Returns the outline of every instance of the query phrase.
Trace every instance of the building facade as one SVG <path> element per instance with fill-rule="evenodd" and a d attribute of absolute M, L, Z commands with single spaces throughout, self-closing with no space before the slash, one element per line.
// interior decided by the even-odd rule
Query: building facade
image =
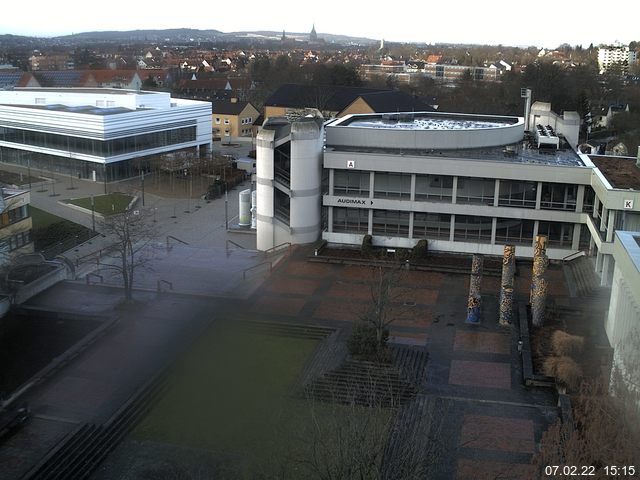
<path fill-rule="evenodd" d="M 603 46 L 598 49 L 598 62 L 601 74 L 604 73 L 616 64 L 620 66 L 622 75 L 627 75 L 629 68 L 629 66 L 635 64 L 638 60 L 636 51 L 630 50 L 628 46 L 619 44 L 615 45 Z"/>
<path fill-rule="evenodd" d="M 229 100 L 217 100 L 213 102 L 212 124 L 214 137 L 219 138 L 224 141 L 240 137 L 252 137 L 253 133 L 253 123 L 259 115 L 259 111 L 249 102 L 243 101 L 239 101 L 236 97 Z"/>
<path fill-rule="evenodd" d="M 6 188 L 1 188 L 0 209 L 0 265 L 10 261 L 14 257 L 21 254 L 29 253 L 33 253 L 34 249 L 32 237 L 32 220 L 29 213 L 30 192 L 26 190 L 22 190 Z"/>
<path fill-rule="evenodd" d="M 167 92 L 141 92 L 118 89 L 69 89 L 25 88 L 0 92 L 0 162 L 12 163 L 105 182 L 137 175 L 152 156 L 174 151 L 188 149 L 208 152 L 212 143 L 211 103 L 171 98 Z"/>
<path fill-rule="evenodd" d="M 504 243 L 518 245 L 520 256 L 532 256 L 535 235 L 548 235 L 548 257 L 558 260 L 578 251 L 586 251 L 595 257 L 595 266 L 604 284 L 610 284 L 613 272 L 613 234 L 618 229 L 640 229 L 640 172 L 634 158 L 605 159 L 580 153 L 573 148 L 579 126 L 568 111 L 561 117 L 535 104 L 529 117 L 530 131 L 525 131 L 525 118 L 426 112 L 422 113 L 350 115 L 324 124 L 324 142 L 316 143 L 316 157 L 322 168 L 320 177 L 313 173 L 313 182 L 291 189 L 297 157 L 294 132 L 298 122 L 272 118 L 258 136 L 257 164 L 258 178 L 258 212 L 266 215 L 266 223 L 275 225 L 279 235 L 268 234 L 269 241 L 259 242 L 258 249 L 267 249 L 279 243 L 295 240 L 289 233 L 297 228 L 287 208 L 299 192 L 322 192 L 321 204 L 309 203 L 307 214 L 321 219 L 321 238 L 335 244 L 360 245 L 365 235 L 372 235 L 374 245 L 411 248 L 419 239 L 428 239 L 430 250 L 501 255 Z M 637 172 L 637 181 L 626 175 L 616 179 L 616 172 Z"/>

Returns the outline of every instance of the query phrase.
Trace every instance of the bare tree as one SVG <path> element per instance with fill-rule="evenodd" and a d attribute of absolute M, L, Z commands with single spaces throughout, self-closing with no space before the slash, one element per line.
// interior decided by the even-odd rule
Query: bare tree
<path fill-rule="evenodd" d="M 371 286 L 371 301 L 366 310 L 362 318 L 364 322 L 371 326 L 375 331 L 378 348 L 383 348 L 385 343 L 385 337 L 388 332 L 388 327 L 404 313 L 399 303 L 402 300 L 396 288 L 400 283 L 402 274 L 402 270 L 398 268 L 392 268 L 374 267 L 372 274 L 374 280 Z"/>
<path fill-rule="evenodd" d="M 157 235 L 150 216 L 151 210 L 139 210 L 127 209 L 124 213 L 106 216 L 101 223 L 102 233 L 114 241 L 111 250 L 115 255 L 115 262 L 103 264 L 104 268 L 111 270 L 122 277 L 125 299 L 127 301 L 132 301 L 134 278 L 136 272 L 143 268 L 149 267 L 149 263 L 153 258 L 154 249 L 151 244 Z"/>

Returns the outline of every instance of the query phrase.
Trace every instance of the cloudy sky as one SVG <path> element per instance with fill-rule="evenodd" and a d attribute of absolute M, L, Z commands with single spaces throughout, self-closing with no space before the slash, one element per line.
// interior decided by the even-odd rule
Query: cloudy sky
<path fill-rule="evenodd" d="M 514 0 L 441 0 L 391 2 L 379 0 L 358 1 L 340 0 L 320 0 L 305 2 L 298 0 L 219 2 L 211 0 L 168 1 L 91 2 L 87 0 L 32 0 L 5 2 L 0 17 L 0 33 L 46 36 L 62 35 L 89 31 L 179 28 L 217 29 L 222 31 L 269 30 L 296 32 L 308 32 L 314 22 L 318 32 L 358 36 L 404 42 L 501 44 L 508 45 L 533 45 L 550 48 L 564 43 L 585 45 L 640 40 L 640 32 L 635 26 L 640 10 L 637 0 L 617 0 L 613 11 L 608 12 L 603 20 L 598 2 L 591 0 L 568 0 L 519 2 Z"/>

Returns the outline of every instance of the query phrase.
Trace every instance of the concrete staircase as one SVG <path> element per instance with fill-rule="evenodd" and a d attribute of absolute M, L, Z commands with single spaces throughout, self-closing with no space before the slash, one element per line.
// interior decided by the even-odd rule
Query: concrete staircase
<path fill-rule="evenodd" d="M 591 259 L 586 256 L 582 256 L 563 264 L 563 268 L 569 289 L 571 297 L 591 297 L 599 294 L 600 286 L 600 281 L 594 269 L 594 265 Z"/>

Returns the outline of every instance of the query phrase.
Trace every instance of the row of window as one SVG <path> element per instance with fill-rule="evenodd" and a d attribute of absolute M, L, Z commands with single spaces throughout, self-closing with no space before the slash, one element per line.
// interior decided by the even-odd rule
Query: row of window
<path fill-rule="evenodd" d="M 466 241 L 490 243 L 492 238 L 494 217 L 455 215 L 453 241 Z M 533 241 L 535 220 L 528 220 L 497 217 L 495 221 L 495 242 L 500 243 L 531 245 Z M 450 240 L 452 215 L 418 212 L 414 212 L 412 238 L 429 238 Z M 410 223 L 410 212 L 386 210 L 373 210 L 371 229 L 372 235 L 409 237 Z M 369 210 L 351 208 L 333 207 L 333 232 L 365 234 L 369 231 Z M 548 235 L 548 242 L 550 246 L 570 248 L 573 240 L 574 223 L 554 222 L 538 221 L 538 235 Z"/>
<path fill-rule="evenodd" d="M 48 148 L 72 153 L 85 154 L 102 157 L 108 157 L 195 141 L 196 137 L 196 126 L 132 136 L 104 141 L 95 139 L 83 138 L 11 128 L 0 128 L 0 141 L 10 142 L 18 144 Z"/>
<path fill-rule="evenodd" d="M 26 204 L 22 206 L 8 211 L 3 212 L 0 216 L 0 228 L 7 226 L 20 221 L 28 217 L 28 208 Z"/>
<path fill-rule="evenodd" d="M 487 178 L 457 177 L 456 203 L 495 205 L 496 180 Z M 526 208 L 535 208 L 538 191 L 538 182 L 526 181 L 500 180 L 498 191 L 498 206 L 514 206 Z M 453 197 L 454 176 L 415 174 L 415 201 L 438 201 L 451 202 Z M 540 208 L 554 210 L 575 211 L 577 203 L 578 185 L 544 182 L 542 186 Z M 407 173 L 376 173 L 374 175 L 374 185 L 373 198 L 389 198 L 409 200 L 411 196 L 411 183 L 412 175 Z M 370 196 L 370 172 L 339 170 L 334 170 L 333 195 Z M 584 203 L 586 212 L 593 203 L 585 194 Z"/>
<path fill-rule="evenodd" d="M 10 252 L 20 248 L 32 242 L 31 234 L 31 230 L 25 232 L 21 232 L 6 238 L 0 241 L 0 251 L 8 251 Z"/>

